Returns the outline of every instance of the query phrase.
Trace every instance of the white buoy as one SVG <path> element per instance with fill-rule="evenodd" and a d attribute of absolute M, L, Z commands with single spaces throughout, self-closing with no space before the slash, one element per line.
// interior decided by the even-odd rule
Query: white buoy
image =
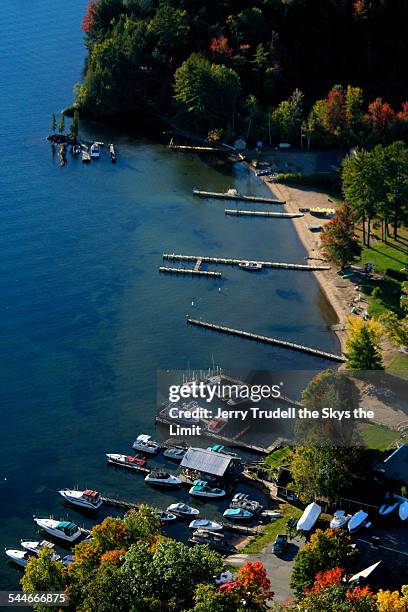
<path fill-rule="evenodd" d="M 218 290 L 219 293 L 221 293 L 221 287 L 219 287 Z"/>
<path fill-rule="evenodd" d="M 194 307 L 195 303 L 194 305 L 194 301 L 191 302 L 192 307 Z"/>

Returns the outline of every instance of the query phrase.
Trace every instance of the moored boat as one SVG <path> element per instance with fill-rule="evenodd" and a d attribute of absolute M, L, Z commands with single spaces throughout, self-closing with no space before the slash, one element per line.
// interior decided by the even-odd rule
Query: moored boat
<path fill-rule="evenodd" d="M 56 547 L 54 544 L 46 540 L 38 541 L 25 540 L 21 540 L 20 544 L 25 550 L 33 554 L 38 555 L 40 551 L 46 548 L 52 550 Z"/>
<path fill-rule="evenodd" d="M 249 261 L 245 261 L 247 262 L 242 262 L 238 264 L 239 268 L 246 271 L 260 271 L 262 268 L 262 264 L 259 262 Z"/>
<path fill-rule="evenodd" d="M 152 485 L 168 487 L 178 486 L 181 484 L 181 480 L 175 476 L 167 472 L 157 471 L 151 471 L 145 478 L 145 482 Z"/>
<path fill-rule="evenodd" d="M 96 491 L 88 489 L 80 491 L 81 490 L 74 490 L 64 489 L 58 491 L 61 496 L 67 501 L 72 504 L 86 509 L 92 510 L 96 510 L 100 508 L 103 503 L 99 493 Z"/>
<path fill-rule="evenodd" d="M 197 529 L 204 529 L 208 531 L 221 531 L 223 528 L 223 526 L 217 522 L 206 519 L 195 519 L 189 524 L 189 528 L 194 530 Z"/>
<path fill-rule="evenodd" d="M 31 559 L 34 556 L 27 551 L 14 549 L 5 549 L 5 553 L 9 560 L 18 565 L 25 568 L 30 558 Z"/>
<path fill-rule="evenodd" d="M 115 453 L 107 453 L 106 456 L 108 462 L 117 466 L 139 471 L 145 467 L 146 463 L 146 459 L 134 456 L 127 455 Z"/>
<path fill-rule="evenodd" d="M 282 512 L 267 509 L 262 511 L 261 514 L 262 519 L 269 520 L 273 520 L 284 517 L 283 516 Z"/>
<path fill-rule="evenodd" d="M 216 444 L 216 445 L 211 446 L 207 447 L 207 450 L 210 450 L 217 453 L 233 457 L 235 459 L 240 460 L 241 458 L 239 455 L 228 449 L 225 446 Z"/>
<path fill-rule="evenodd" d="M 155 511 L 156 516 L 160 519 L 161 524 L 168 524 L 174 522 L 177 518 L 175 514 L 170 512 L 160 510 L 156 510 L 158 511 Z"/>
<path fill-rule="evenodd" d="M 391 504 L 387 503 L 383 504 L 379 509 L 379 515 L 383 517 L 387 517 L 394 513 L 400 505 L 400 501 L 398 501 Z"/>
<path fill-rule="evenodd" d="M 401 505 L 399 507 L 399 517 L 402 521 L 406 521 L 408 518 L 408 500 L 401 503 Z"/>
<path fill-rule="evenodd" d="M 82 163 L 90 163 L 91 159 L 88 149 L 84 144 L 82 148 L 82 153 L 81 155 L 82 159 Z"/>
<path fill-rule="evenodd" d="M 34 518 L 35 523 L 43 530 L 49 534 L 57 538 L 71 543 L 78 539 L 81 535 L 81 529 L 75 523 L 68 521 L 62 521 L 51 518 Z"/>
<path fill-rule="evenodd" d="M 333 518 L 330 523 L 330 527 L 333 529 L 338 529 L 344 527 L 350 519 L 351 515 L 346 514 L 346 512 L 342 510 L 338 510 L 333 514 Z"/>
<path fill-rule="evenodd" d="M 90 150 L 90 154 L 91 158 L 96 159 L 98 159 L 99 158 L 101 153 L 100 146 L 98 143 L 94 142 L 91 146 Z"/>
<path fill-rule="evenodd" d="M 188 505 L 184 503 L 173 503 L 167 507 L 167 512 L 173 513 L 180 517 L 184 517 L 188 518 L 199 515 L 199 510 Z"/>
<path fill-rule="evenodd" d="M 233 497 L 230 503 L 230 508 L 241 508 L 251 511 L 249 512 L 257 513 L 263 511 L 263 507 L 259 502 L 255 500 L 251 500 L 247 494 L 241 493 L 236 493 Z"/>
<path fill-rule="evenodd" d="M 116 163 L 116 154 L 115 149 L 113 144 L 109 144 L 109 152 L 112 163 Z"/>
<path fill-rule="evenodd" d="M 79 155 L 81 153 L 81 149 L 80 145 L 76 144 L 74 144 L 71 149 L 72 155 L 75 156 Z"/>
<path fill-rule="evenodd" d="M 365 525 L 368 521 L 368 515 L 365 511 L 361 510 L 360 510 L 354 514 L 350 519 L 347 526 L 350 533 L 354 533 L 355 532 Z"/>
<path fill-rule="evenodd" d="M 224 497 L 226 493 L 222 488 L 211 487 L 207 481 L 199 480 L 193 481 L 193 486 L 189 490 L 189 494 L 193 496 L 199 497 L 210 498 L 217 498 Z"/>
<path fill-rule="evenodd" d="M 252 518 L 254 514 L 250 511 L 242 508 L 230 508 L 226 510 L 225 510 L 223 514 L 223 516 L 229 520 L 248 520 Z"/>
<path fill-rule="evenodd" d="M 166 449 L 163 454 L 168 459 L 170 459 L 174 461 L 181 462 L 185 455 L 187 451 L 187 448 L 180 446 L 174 446 L 176 447 L 171 447 Z"/>
<path fill-rule="evenodd" d="M 222 552 L 229 552 L 233 550 L 233 548 L 225 539 L 224 535 L 220 533 L 212 532 L 203 529 L 199 529 L 194 532 L 192 536 L 189 540 L 190 543 L 195 544 L 207 544 L 209 547 Z"/>
<path fill-rule="evenodd" d="M 150 435 L 144 434 L 140 434 L 136 439 L 132 445 L 133 449 L 147 454 L 157 454 L 160 450 L 160 446 L 157 442 L 152 439 Z"/>

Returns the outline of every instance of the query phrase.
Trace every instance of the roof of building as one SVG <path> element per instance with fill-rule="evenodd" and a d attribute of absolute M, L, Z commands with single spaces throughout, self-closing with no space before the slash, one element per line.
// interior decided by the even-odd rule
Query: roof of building
<path fill-rule="evenodd" d="M 234 457 L 228 455 L 224 455 L 210 450 L 198 448 L 189 448 L 186 453 L 181 463 L 181 467 L 198 471 L 217 476 L 223 476 Z"/>
<path fill-rule="evenodd" d="M 402 484 L 408 485 L 408 444 L 403 444 L 387 457 L 382 464 L 380 464 L 378 471 L 380 471 L 387 479 L 395 481 Z"/>

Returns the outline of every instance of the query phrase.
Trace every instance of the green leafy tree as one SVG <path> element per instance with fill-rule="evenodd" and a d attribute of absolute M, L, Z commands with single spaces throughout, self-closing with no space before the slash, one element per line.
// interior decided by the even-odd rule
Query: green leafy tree
<path fill-rule="evenodd" d="M 407 315 L 400 319 L 395 312 L 388 311 L 381 315 L 379 320 L 385 332 L 391 339 L 397 345 L 405 347 L 408 346 L 408 315 Z"/>
<path fill-rule="evenodd" d="M 70 132 L 72 136 L 76 139 L 78 137 L 79 129 L 79 114 L 77 110 L 74 110 L 73 120 L 70 127 Z"/>
<path fill-rule="evenodd" d="M 272 113 L 272 121 L 273 129 L 277 134 L 280 141 L 289 142 L 293 144 L 297 143 L 300 136 L 300 130 L 302 122 L 303 108 L 303 94 L 300 90 L 296 89 L 288 100 L 282 101 Z"/>
<path fill-rule="evenodd" d="M 302 500 L 307 502 L 316 497 L 333 499 L 340 495 L 349 485 L 349 475 L 347 468 L 349 464 L 353 463 L 349 447 L 339 447 L 327 444 L 315 445 L 309 444 L 305 446 L 296 446 L 292 458 L 290 467 L 294 488 Z"/>
<path fill-rule="evenodd" d="M 187 11 L 175 8 L 164 2 L 159 5 L 153 18 L 150 22 L 149 27 L 150 32 L 156 37 L 158 49 L 168 55 L 179 50 L 186 45 L 188 40 L 189 26 Z"/>
<path fill-rule="evenodd" d="M 352 548 L 350 536 L 345 531 L 329 529 L 325 531 L 318 529 L 311 537 L 309 542 L 299 552 L 295 558 L 290 584 L 294 591 L 297 598 L 302 599 L 306 589 L 312 588 L 315 578 L 318 573 L 339 567 L 346 569 L 350 568 L 358 556 L 358 551 Z"/>
<path fill-rule="evenodd" d="M 59 133 L 62 134 L 64 133 L 65 129 L 65 116 L 64 112 L 61 112 L 60 114 L 59 129 Z"/>
<path fill-rule="evenodd" d="M 336 210 L 336 216 L 325 226 L 321 235 L 324 256 L 328 259 L 338 264 L 342 267 L 352 262 L 362 251 L 355 234 L 355 215 L 351 207 L 347 204 L 344 204 Z"/>
<path fill-rule="evenodd" d="M 346 355 L 347 361 L 346 365 L 347 369 L 356 371 L 373 370 L 382 369 L 382 359 L 381 352 L 379 345 L 382 333 L 380 324 L 374 320 L 365 321 L 357 317 L 348 317 L 347 324 Z"/>
<path fill-rule="evenodd" d="M 48 549 L 43 549 L 37 557 L 32 557 L 27 564 L 25 572 L 21 580 L 23 591 L 28 592 L 47 591 L 60 592 L 64 592 L 67 584 L 66 574 L 64 565 L 59 561 L 52 561 L 52 551 Z M 33 607 L 38 612 L 45 612 L 49 611 L 49 607 L 37 605 Z"/>

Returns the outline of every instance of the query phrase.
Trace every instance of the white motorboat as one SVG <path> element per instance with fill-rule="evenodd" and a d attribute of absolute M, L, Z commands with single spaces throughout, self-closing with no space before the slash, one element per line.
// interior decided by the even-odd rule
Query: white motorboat
<path fill-rule="evenodd" d="M 95 142 L 95 143 L 92 144 L 90 148 L 90 154 L 91 158 L 96 159 L 98 159 L 99 158 L 101 153 L 100 146 L 99 144 Z"/>
<path fill-rule="evenodd" d="M 330 523 L 330 527 L 333 529 L 338 529 L 344 527 L 350 519 L 352 515 L 346 514 L 346 512 L 342 510 L 338 510 L 334 513 L 332 521 Z"/>
<path fill-rule="evenodd" d="M 43 530 L 49 534 L 59 539 L 69 542 L 73 542 L 81 536 L 81 530 L 75 523 L 67 521 L 62 521 L 50 518 L 34 518 L 35 523 Z"/>
<path fill-rule="evenodd" d="M 383 517 L 387 517 L 393 513 L 400 505 L 400 501 L 398 501 L 391 504 L 387 504 L 387 503 L 383 504 L 379 509 L 379 515 Z"/>
<path fill-rule="evenodd" d="M 305 508 L 304 512 L 301 517 L 297 523 L 297 530 L 307 532 L 312 530 L 318 519 L 320 515 L 322 510 L 320 506 L 314 502 L 313 502 Z"/>
<path fill-rule="evenodd" d="M 170 487 L 174 486 L 178 486 L 181 484 L 181 480 L 175 476 L 170 474 L 167 472 L 155 471 L 151 471 L 145 478 L 145 482 L 152 485 Z"/>
<path fill-rule="evenodd" d="M 145 467 L 146 463 L 146 459 L 135 456 L 121 454 L 115 453 L 107 453 L 106 456 L 108 462 L 117 466 L 139 471 Z"/>
<path fill-rule="evenodd" d="M 26 567 L 27 563 L 28 563 L 29 559 L 33 558 L 33 555 L 28 552 L 29 551 L 10 549 L 5 549 L 5 553 L 9 560 L 22 567 Z"/>
<path fill-rule="evenodd" d="M 226 494 L 225 490 L 215 487 L 211 487 L 207 481 L 199 480 L 193 481 L 193 486 L 189 490 L 189 494 L 193 496 L 199 497 L 210 498 L 217 498 L 224 497 Z"/>
<path fill-rule="evenodd" d="M 242 262 L 238 264 L 240 269 L 248 271 L 259 271 L 262 269 L 262 265 L 260 262 L 246 261 L 247 262 Z"/>
<path fill-rule="evenodd" d="M 233 497 L 230 503 L 230 508 L 242 508 L 248 510 L 253 513 L 260 513 L 263 509 L 262 505 L 257 500 L 251 500 L 247 494 L 241 493 L 236 493 Z"/>
<path fill-rule="evenodd" d="M 165 450 L 164 453 L 164 457 L 165 457 L 174 461 L 181 462 L 185 455 L 187 451 L 187 448 L 180 446 L 174 446 L 176 447 L 171 447 Z"/>
<path fill-rule="evenodd" d="M 151 436 L 146 434 L 142 434 L 137 437 L 132 446 L 134 450 L 140 451 L 147 454 L 157 454 L 160 450 L 160 445 L 156 441 L 152 440 Z"/>
<path fill-rule="evenodd" d="M 168 524 L 174 522 L 177 518 L 175 514 L 173 513 L 161 510 L 156 510 L 155 512 L 156 516 L 160 519 L 160 523 L 163 524 Z"/>
<path fill-rule="evenodd" d="M 189 524 L 189 528 L 192 529 L 204 529 L 208 531 L 221 531 L 223 528 L 223 526 L 217 522 L 206 519 L 195 519 Z"/>
<path fill-rule="evenodd" d="M 401 505 L 399 507 L 399 517 L 402 521 L 406 521 L 408 518 L 408 500 L 401 503 Z"/>
<path fill-rule="evenodd" d="M 31 541 L 21 540 L 21 546 L 27 551 L 33 554 L 38 555 L 41 550 L 45 549 L 54 550 L 55 546 L 54 544 L 46 540 L 38 541 Z"/>
<path fill-rule="evenodd" d="M 96 510 L 100 508 L 103 502 L 98 492 L 93 490 L 88 489 L 80 491 L 78 490 L 73 490 L 65 489 L 58 491 L 61 496 L 67 501 L 72 504 L 86 509 L 92 510 Z"/>
<path fill-rule="evenodd" d="M 278 519 L 283 517 L 283 514 L 281 512 L 267 509 L 261 512 L 261 516 L 263 519 L 272 520 Z"/>
<path fill-rule="evenodd" d="M 181 517 L 185 517 L 187 518 L 199 515 L 199 510 L 188 505 L 183 503 L 173 503 L 167 507 L 167 511 Z"/>
<path fill-rule="evenodd" d="M 354 533 L 367 523 L 368 519 L 368 515 L 365 511 L 361 510 L 360 510 L 354 514 L 350 519 L 347 526 L 350 533 Z"/>

